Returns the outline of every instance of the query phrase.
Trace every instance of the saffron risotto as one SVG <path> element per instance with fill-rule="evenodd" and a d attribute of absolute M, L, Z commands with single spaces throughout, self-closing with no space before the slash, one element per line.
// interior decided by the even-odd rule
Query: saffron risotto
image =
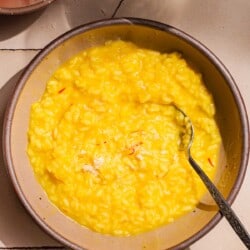
<path fill-rule="evenodd" d="M 187 113 L 193 123 L 195 131 L 195 138 L 192 148 L 192 155 L 212 180 L 216 171 L 221 138 L 214 118 L 215 108 L 212 98 L 203 83 L 201 74 L 192 69 L 179 53 L 163 53 L 138 47 L 132 43 L 118 40 L 107 42 L 101 46 L 90 48 L 79 53 L 57 69 L 48 82 L 44 93 L 40 100 L 33 104 L 31 108 L 28 136 L 28 155 L 36 176 L 49 198 L 62 212 L 76 221 L 94 231 L 109 235 L 126 236 L 141 233 L 172 222 L 177 218 L 193 210 L 205 192 L 205 188 L 188 162 L 182 146 L 182 134 L 184 130 L 184 120 L 182 114 L 171 105 L 173 102 Z"/>

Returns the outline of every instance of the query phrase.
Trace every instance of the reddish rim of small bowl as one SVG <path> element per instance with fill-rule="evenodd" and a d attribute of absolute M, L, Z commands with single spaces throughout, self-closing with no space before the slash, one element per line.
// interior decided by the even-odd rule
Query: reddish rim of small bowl
<path fill-rule="evenodd" d="M 18 8 L 12 7 L 14 8 L 8 7 L 1 7 L 0 5 L 0 14 L 7 15 L 20 15 L 32 12 L 40 9 L 45 7 L 54 1 L 56 0 L 42 0 L 38 2 L 33 4 L 28 5 L 21 7 L 16 7 Z"/>
<path fill-rule="evenodd" d="M 75 36 L 90 30 L 107 26 L 127 24 L 132 25 L 140 25 L 170 33 L 178 37 L 193 46 L 210 60 L 225 79 L 234 98 L 239 111 L 243 135 L 243 151 L 239 174 L 235 183 L 228 197 L 227 201 L 231 205 L 235 199 L 242 185 L 246 171 L 248 162 L 250 147 L 250 135 L 248 118 L 246 108 L 238 88 L 233 78 L 222 62 L 205 46 L 193 37 L 174 27 L 156 21 L 145 19 L 127 17 L 129 18 L 121 18 L 107 19 L 89 23 L 77 27 L 63 34 L 51 42 L 39 53 L 38 53 L 25 69 L 18 82 L 5 114 L 3 130 L 3 150 L 5 163 L 16 192 L 24 206 L 41 228 L 57 240 L 70 248 L 80 250 L 79 246 L 59 235 L 51 228 L 44 223 L 44 221 L 39 218 L 27 201 L 18 184 L 18 181 L 13 170 L 10 150 L 11 148 L 10 141 L 11 125 L 14 112 L 19 96 L 27 79 L 39 63 L 45 58 L 47 54 L 65 41 Z M 215 227 L 222 217 L 222 215 L 218 212 L 211 221 L 198 232 L 186 240 L 171 248 L 175 250 L 184 249 L 201 238 L 202 237 Z"/>

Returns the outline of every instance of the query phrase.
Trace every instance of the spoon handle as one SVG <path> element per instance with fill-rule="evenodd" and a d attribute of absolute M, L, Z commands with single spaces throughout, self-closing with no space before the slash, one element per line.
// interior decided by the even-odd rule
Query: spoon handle
<path fill-rule="evenodd" d="M 199 175 L 203 182 L 205 184 L 211 195 L 217 204 L 219 208 L 221 213 L 225 216 L 227 220 L 230 224 L 239 237 L 248 249 L 250 249 L 250 237 L 247 231 L 237 216 L 231 208 L 227 201 L 224 199 L 222 195 L 216 187 L 200 167 L 190 155 L 188 158 L 189 162 L 192 166 L 198 175 Z"/>

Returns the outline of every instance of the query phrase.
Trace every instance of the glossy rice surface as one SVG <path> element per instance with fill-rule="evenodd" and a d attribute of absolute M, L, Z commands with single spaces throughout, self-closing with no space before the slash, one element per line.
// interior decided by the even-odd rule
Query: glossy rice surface
<path fill-rule="evenodd" d="M 172 222 L 177 218 L 193 210 L 205 192 L 205 188 L 187 161 L 183 147 L 182 134 L 186 132 L 183 115 L 171 104 L 174 103 L 186 112 L 191 119 L 195 129 L 195 138 L 192 148 L 192 156 L 200 165 L 210 178 L 214 178 L 217 166 L 221 138 L 214 118 L 215 110 L 212 98 L 204 86 L 201 75 L 192 69 L 179 53 L 162 54 L 156 51 L 140 48 L 131 43 L 122 41 L 110 41 L 103 45 L 88 49 L 76 55 L 57 69 L 48 82 L 43 97 L 31 106 L 27 153 L 36 176 L 51 201 L 64 213 L 82 225 L 99 233 L 123 236 L 144 232 Z"/>

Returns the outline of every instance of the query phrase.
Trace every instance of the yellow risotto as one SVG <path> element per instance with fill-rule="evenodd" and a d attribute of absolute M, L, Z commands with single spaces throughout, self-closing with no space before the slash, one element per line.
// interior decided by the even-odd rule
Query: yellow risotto
<path fill-rule="evenodd" d="M 192 211 L 205 192 L 205 188 L 192 168 L 187 161 L 185 153 L 181 148 L 182 143 L 183 117 L 171 104 L 173 102 L 189 115 L 195 128 L 195 138 L 191 153 L 210 178 L 214 178 L 221 139 L 214 119 L 215 109 L 212 98 L 203 84 L 201 75 L 193 70 L 179 53 L 162 54 L 156 51 L 140 48 L 131 43 L 122 41 L 109 41 L 105 45 L 88 49 L 78 54 L 57 69 L 48 82 L 44 93 L 40 100 L 32 105 L 28 135 L 28 154 L 36 176 L 51 201 L 64 213 L 82 225 L 100 233 L 123 236 L 144 232 L 169 223 L 188 212 Z"/>

